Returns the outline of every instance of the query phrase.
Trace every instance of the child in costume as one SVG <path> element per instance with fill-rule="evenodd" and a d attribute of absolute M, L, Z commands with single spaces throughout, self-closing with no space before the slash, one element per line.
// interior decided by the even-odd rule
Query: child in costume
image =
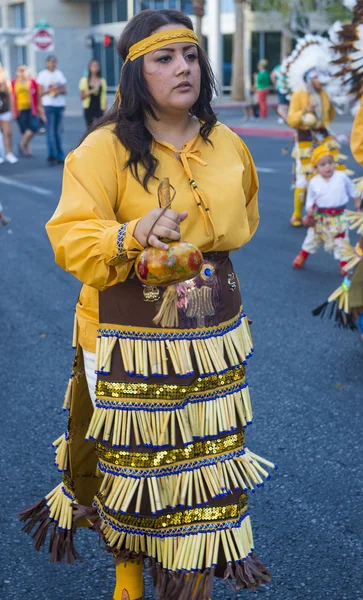
<path fill-rule="evenodd" d="M 302 226 L 302 209 L 304 204 L 308 182 L 313 172 L 313 166 L 311 162 L 312 150 L 318 145 L 324 143 L 333 154 L 337 169 L 346 170 L 344 162 L 345 157 L 340 154 L 340 145 L 327 129 L 335 118 L 335 110 L 332 104 L 331 80 L 332 81 L 330 64 L 333 58 L 329 41 L 323 37 L 308 34 L 300 40 L 292 54 L 283 62 L 281 70 L 286 79 L 288 89 L 292 94 L 286 123 L 295 130 L 295 146 L 292 154 L 294 161 L 294 209 L 290 222 L 293 226 Z"/>
<path fill-rule="evenodd" d="M 333 156 L 328 147 L 323 144 L 314 149 L 312 156 L 312 164 L 318 174 L 312 178 L 309 184 L 307 193 L 306 206 L 309 227 L 301 250 L 294 260 L 292 265 L 299 270 L 304 264 L 310 254 L 315 254 L 323 243 L 325 251 L 334 253 L 334 258 L 340 261 L 341 270 L 344 275 L 346 262 L 342 260 L 341 253 L 342 244 L 347 237 L 348 223 L 345 212 L 345 208 L 351 198 L 358 202 L 357 194 L 354 184 L 344 172 L 336 170 Z"/>
<path fill-rule="evenodd" d="M 345 269 L 348 273 L 339 287 L 329 297 L 324 303 L 313 310 L 313 315 L 322 317 L 326 314 L 334 319 L 337 325 L 354 330 L 358 328 L 363 340 L 363 208 L 362 201 L 360 197 L 356 202 L 357 213 L 347 211 L 347 218 L 350 228 L 361 235 L 354 246 L 345 241 L 342 250 L 342 256 L 347 262 Z M 352 99 L 360 101 L 360 105 L 356 114 L 351 133 L 351 149 L 353 156 L 358 163 L 363 167 L 363 63 L 362 59 L 363 17 L 363 0 L 359 0 L 348 7 L 353 10 L 352 21 L 341 26 L 337 32 L 338 40 L 334 48 L 338 56 L 334 62 L 341 69 L 336 73 L 337 77 L 345 77 Z M 356 182 L 356 187 L 359 197 L 363 195 L 362 178 Z"/>

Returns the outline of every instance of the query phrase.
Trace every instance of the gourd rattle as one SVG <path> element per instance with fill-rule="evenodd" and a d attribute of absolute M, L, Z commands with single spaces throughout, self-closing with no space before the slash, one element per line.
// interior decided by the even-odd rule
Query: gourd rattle
<path fill-rule="evenodd" d="M 135 262 L 135 271 L 136 275 L 141 282 L 146 285 L 157 286 L 170 286 L 176 283 L 191 279 L 197 276 L 201 270 L 203 263 L 203 256 L 199 249 L 191 243 L 182 241 L 172 242 L 165 240 L 169 247 L 167 250 L 150 247 L 145 248 L 138 256 Z M 170 184 L 168 178 L 164 178 L 159 185 L 158 192 L 159 206 L 166 209 L 170 206 L 173 199 L 170 195 Z"/>

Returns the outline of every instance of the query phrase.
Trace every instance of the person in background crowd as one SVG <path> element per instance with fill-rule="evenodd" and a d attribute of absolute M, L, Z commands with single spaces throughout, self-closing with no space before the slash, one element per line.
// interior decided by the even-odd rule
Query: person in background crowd
<path fill-rule="evenodd" d="M 0 226 L 7 226 L 9 222 L 8 218 L 4 215 L 3 210 L 3 208 L 0 201 Z"/>
<path fill-rule="evenodd" d="M 107 107 L 107 84 L 105 79 L 101 75 L 101 70 L 100 63 L 96 60 L 90 60 L 88 67 L 88 75 L 82 77 L 79 83 L 80 95 L 84 110 L 84 116 L 87 128 L 96 120 L 104 115 Z"/>
<path fill-rule="evenodd" d="M 279 116 L 279 123 L 282 124 L 286 122 L 288 113 L 289 101 L 287 97 L 286 77 L 281 71 L 281 65 L 277 65 L 271 73 L 271 80 L 273 85 L 277 92 L 278 96 L 278 101 L 277 112 Z"/>
<path fill-rule="evenodd" d="M 268 114 L 268 107 L 267 100 L 270 89 L 271 84 L 270 77 L 269 73 L 267 69 L 268 61 L 263 59 L 258 62 L 258 72 L 256 80 L 256 86 L 259 108 L 260 118 L 267 118 Z"/>
<path fill-rule="evenodd" d="M 0 164 L 6 161 L 12 164 L 19 162 L 17 158 L 14 154 L 12 148 L 12 126 L 13 116 L 12 109 L 11 86 L 10 82 L 6 79 L 5 72 L 0 64 L 0 130 L 3 135 L 5 150 L 5 157 L 0 156 Z"/>
<path fill-rule="evenodd" d="M 46 68 L 39 73 L 37 81 L 40 87 L 40 94 L 45 112 L 47 132 L 48 160 L 49 165 L 64 164 L 64 153 L 62 145 L 62 123 L 66 101 L 65 96 L 67 92 L 66 85 L 67 81 L 62 71 L 57 68 L 57 60 L 55 56 L 49 56 L 46 61 Z"/>
<path fill-rule="evenodd" d="M 36 80 L 30 77 L 28 69 L 26 65 L 19 65 L 16 71 L 16 76 L 12 81 L 12 91 L 13 111 L 19 126 L 22 136 L 19 145 L 19 151 L 22 156 L 31 156 L 30 145 L 31 140 L 40 127 L 39 115 L 44 114 L 44 110 L 41 104 L 40 90 Z"/>
<path fill-rule="evenodd" d="M 256 91 L 255 82 L 256 74 L 253 74 L 250 87 L 246 93 L 246 101 L 243 108 L 244 114 L 244 121 L 253 120 L 256 118 L 255 112 L 255 102 L 256 98 L 255 97 Z"/>

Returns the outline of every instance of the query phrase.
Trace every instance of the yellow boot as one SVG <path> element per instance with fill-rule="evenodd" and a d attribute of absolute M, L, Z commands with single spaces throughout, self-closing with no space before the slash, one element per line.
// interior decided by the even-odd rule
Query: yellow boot
<path fill-rule="evenodd" d="M 123 562 L 116 565 L 116 584 L 113 597 L 113 600 L 142 600 L 144 584 L 143 579 L 143 566 L 141 560 L 140 562 L 126 561 L 128 562 Z"/>
<path fill-rule="evenodd" d="M 294 211 L 290 221 L 291 225 L 296 226 L 302 226 L 302 209 L 305 199 L 306 190 L 302 188 L 295 188 L 294 193 Z"/>

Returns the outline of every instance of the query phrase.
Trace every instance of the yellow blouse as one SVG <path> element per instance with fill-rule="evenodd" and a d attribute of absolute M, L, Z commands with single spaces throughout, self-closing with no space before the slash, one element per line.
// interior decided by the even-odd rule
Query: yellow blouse
<path fill-rule="evenodd" d="M 302 117 L 306 111 L 306 108 L 311 101 L 308 91 L 302 89 L 293 93 L 290 103 L 287 120 L 288 125 L 292 128 L 297 128 L 305 130 L 309 129 L 309 127 L 301 123 Z M 325 127 L 329 126 L 335 116 L 335 111 L 330 101 L 328 94 L 323 90 L 320 93 L 322 105 L 322 120 Z"/>
<path fill-rule="evenodd" d="M 357 162 L 363 166 L 363 96 L 361 99 L 359 108 L 355 116 L 351 134 L 351 150 L 354 157 Z"/>
<path fill-rule="evenodd" d="M 30 82 L 22 83 L 18 81 L 15 84 L 15 91 L 17 102 L 17 107 L 19 111 L 30 109 L 31 107 Z"/>
<path fill-rule="evenodd" d="M 149 180 L 149 194 L 124 166 L 128 153 L 113 132 L 111 126 L 101 128 L 90 134 L 80 146 L 69 154 L 65 163 L 62 194 L 58 207 L 46 227 L 48 235 L 54 250 L 56 263 L 79 279 L 83 284 L 76 310 L 79 324 L 79 342 L 84 349 L 94 352 L 98 323 L 98 290 L 102 290 L 126 279 L 133 265 L 133 260 L 123 264 L 118 257 L 117 234 L 122 223 L 128 223 L 123 246 L 129 259 L 134 259 L 142 248 L 132 235 L 139 219 L 158 205 L 157 188 L 161 178 L 168 176 L 177 193 L 171 207 L 177 212 L 188 211 L 188 217 L 181 225 L 182 239 L 194 243 L 203 251 L 232 251 L 246 244 L 256 231 L 259 220 L 257 197 L 258 179 L 252 157 L 242 140 L 225 125 L 218 123 L 210 135 L 211 144 L 205 143 L 200 134 L 184 145 L 181 151 L 166 143 L 154 142 L 152 152 L 159 162 L 156 172 L 158 179 Z M 208 209 L 209 221 L 204 219 L 190 184 L 190 177 L 194 180 L 203 199 L 203 210 Z"/>

